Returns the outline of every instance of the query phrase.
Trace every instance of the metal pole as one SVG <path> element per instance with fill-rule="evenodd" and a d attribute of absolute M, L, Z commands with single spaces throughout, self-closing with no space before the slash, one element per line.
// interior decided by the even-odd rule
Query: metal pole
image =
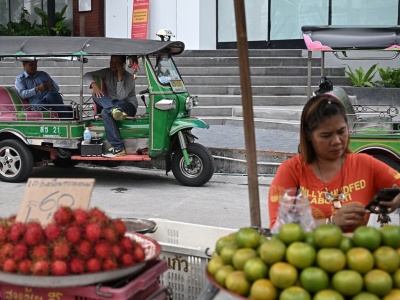
<path fill-rule="evenodd" d="M 249 194 L 250 214 L 251 226 L 261 227 L 261 223 L 259 197 L 256 148 L 255 139 L 254 122 L 250 73 L 248 54 L 247 41 L 246 24 L 244 0 L 234 0 L 238 50 L 240 76 L 243 112 L 246 152 Z"/>
<path fill-rule="evenodd" d="M 309 50 L 308 53 L 308 68 L 307 85 L 307 99 L 310 99 L 311 95 L 311 87 L 312 69 L 312 51 Z"/>

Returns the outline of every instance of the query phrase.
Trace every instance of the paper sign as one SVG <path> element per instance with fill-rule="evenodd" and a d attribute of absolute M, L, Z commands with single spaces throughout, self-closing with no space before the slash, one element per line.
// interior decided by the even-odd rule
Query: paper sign
<path fill-rule="evenodd" d="M 16 221 L 25 222 L 34 221 L 38 221 L 44 226 L 51 222 L 53 215 L 58 208 L 62 206 L 67 206 L 73 208 L 77 208 L 88 209 L 94 185 L 95 179 L 82 179 L 60 178 L 30 178 L 27 183 L 27 186 L 20 206 L 16 217 Z"/>
<path fill-rule="evenodd" d="M 149 4 L 149 0 L 134 0 L 133 3 L 132 19 L 131 34 L 131 38 L 134 39 L 146 39 L 148 38 Z"/>

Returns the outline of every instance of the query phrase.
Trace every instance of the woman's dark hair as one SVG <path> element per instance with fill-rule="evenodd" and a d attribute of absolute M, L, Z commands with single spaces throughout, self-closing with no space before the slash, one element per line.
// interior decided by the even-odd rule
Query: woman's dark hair
<path fill-rule="evenodd" d="M 342 116 L 348 125 L 348 121 L 345 109 L 342 103 L 336 98 L 327 94 L 322 94 L 311 98 L 306 104 L 303 109 L 301 117 L 300 130 L 300 140 L 299 151 L 302 156 L 304 163 L 310 164 L 315 158 L 315 152 L 311 143 L 310 137 L 312 133 L 319 125 L 322 122 L 327 118 L 338 114 Z M 350 153 L 349 143 L 347 143 L 345 153 Z"/>

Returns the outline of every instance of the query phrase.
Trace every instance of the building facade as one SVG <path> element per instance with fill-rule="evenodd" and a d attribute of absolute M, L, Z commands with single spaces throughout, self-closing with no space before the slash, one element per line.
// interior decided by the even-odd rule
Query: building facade
<path fill-rule="evenodd" d="M 400 0 L 249 0 L 245 0 L 247 37 L 249 42 L 249 48 L 304 48 L 301 32 L 301 26 L 306 25 L 377 25 L 394 26 L 400 24 L 399 20 Z M 236 32 L 234 8 L 234 0 L 149 0 L 148 38 L 157 39 L 156 33 L 160 28 L 170 29 L 175 35 L 173 39 L 185 41 L 186 49 L 213 49 L 236 48 Z M 55 0 L 56 11 L 60 11 L 64 6 L 68 5 L 65 16 L 74 36 L 88 36 L 131 37 L 133 0 Z M 0 0 L 0 25 L 6 26 L 9 21 L 18 21 L 23 7 L 30 13 L 31 21 L 40 21 L 39 17 L 34 15 L 34 7 L 39 7 L 46 11 L 48 0 Z"/>

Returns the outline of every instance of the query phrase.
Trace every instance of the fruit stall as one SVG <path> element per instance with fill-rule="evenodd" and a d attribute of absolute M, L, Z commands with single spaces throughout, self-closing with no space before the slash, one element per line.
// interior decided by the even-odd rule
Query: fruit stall
<path fill-rule="evenodd" d="M 160 276 L 169 269 L 167 261 L 160 258 L 161 246 L 157 241 L 144 233 L 154 231 L 155 223 L 147 220 L 133 219 L 113 219 L 98 207 L 89 208 L 90 197 L 94 184 L 94 179 L 38 178 L 28 179 L 26 190 L 17 214 L 0 219 L 0 299 L 32 299 L 55 300 L 82 299 L 86 300 L 103 299 L 167 299 L 171 293 L 170 289 L 160 284 Z"/>

